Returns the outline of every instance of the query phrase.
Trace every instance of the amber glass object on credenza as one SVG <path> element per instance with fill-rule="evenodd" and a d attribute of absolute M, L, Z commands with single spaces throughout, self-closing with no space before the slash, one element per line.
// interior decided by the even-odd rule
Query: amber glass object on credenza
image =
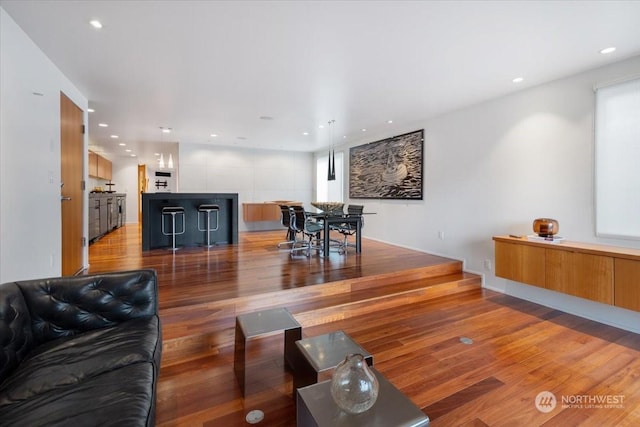
<path fill-rule="evenodd" d="M 559 229 L 559 225 L 557 220 L 549 218 L 536 218 L 533 223 L 533 230 L 538 236 L 543 237 L 551 237 L 558 233 Z"/>

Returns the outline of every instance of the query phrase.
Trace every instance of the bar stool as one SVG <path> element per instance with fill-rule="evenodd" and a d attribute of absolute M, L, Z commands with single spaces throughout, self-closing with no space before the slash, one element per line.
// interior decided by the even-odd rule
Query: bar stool
<path fill-rule="evenodd" d="M 162 208 L 162 234 L 167 236 L 172 235 L 172 246 L 171 250 L 175 251 L 180 248 L 176 248 L 176 235 L 180 235 L 185 233 L 185 212 L 184 207 L 176 206 L 168 206 Z M 176 232 L 176 215 L 181 215 L 182 221 L 182 232 Z M 171 221 L 172 227 L 170 233 L 165 230 L 165 217 L 169 217 L 167 216 L 171 216 Z"/>
<path fill-rule="evenodd" d="M 218 230 L 219 222 L 219 206 L 215 204 L 202 204 L 198 206 L 198 211 L 197 226 L 199 231 L 207 233 L 207 242 L 206 247 L 210 247 L 215 246 L 210 243 L 210 232 Z M 202 229 L 200 221 L 201 213 L 206 215 L 206 229 Z M 215 213 L 215 228 L 211 228 L 210 224 L 211 218 L 211 213 Z"/>

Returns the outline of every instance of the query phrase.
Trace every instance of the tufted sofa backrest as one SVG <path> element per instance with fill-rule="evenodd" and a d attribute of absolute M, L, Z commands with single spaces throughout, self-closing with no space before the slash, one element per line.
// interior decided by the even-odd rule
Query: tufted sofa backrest
<path fill-rule="evenodd" d="M 0 286 L 0 384 L 21 361 L 34 345 L 34 341 L 31 326 L 31 321 L 26 303 L 20 290 L 15 283 L 5 283 Z"/>
<path fill-rule="evenodd" d="M 54 339 L 66 336 L 72 336 L 89 330 L 112 326 L 120 322 L 133 318 L 158 314 L 157 289 L 157 278 L 155 270 L 135 270 L 94 275 L 63 277 L 15 282 L 22 292 L 30 314 L 33 337 L 36 345 Z"/>

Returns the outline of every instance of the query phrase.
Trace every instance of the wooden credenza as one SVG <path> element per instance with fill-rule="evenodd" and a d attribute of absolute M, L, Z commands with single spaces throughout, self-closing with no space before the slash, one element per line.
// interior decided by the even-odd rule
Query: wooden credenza
<path fill-rule="evenodd" d="M 493 238 L 495 245 L 495 270 L 496 276 L 547 289 L 631 310 L 640 311 L 640 250 L 603 245 L 572 242 L 564 242 L 557 244 L 529 241 L 525 238 L 517 238 L 506 236 L 497 236 Z"/>
<path fill-rule="evenodd" d="M 289 201 L 272 201 L 274 202 L 252 203 L 242 203 L 243 213 L 243 220 L 246 222 L 271 221 L 280 221 L 281 217 L 281 210 L 280 205 L 301 205 L 301 202 Z"/>

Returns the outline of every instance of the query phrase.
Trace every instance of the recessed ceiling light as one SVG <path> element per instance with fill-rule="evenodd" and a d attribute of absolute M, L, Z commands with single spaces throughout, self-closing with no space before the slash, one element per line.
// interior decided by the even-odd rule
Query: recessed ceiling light
<path fill-rule="evenodd" d="M 308 136 L 309 134 L 309 132 L 303 132 L 304 137 L 305 136 Z"/>
<path fill-rule="evenodd" d="M 170 133 L 172 130 L 172 128 L 168 128 L 160 127 L 161 131 L 164 133 Z"/>
<path fill-rule="evenodd" d="M 119 143 L 119 146 L 126 146 L 126 144 L 124 143 Z"/>
<path fill-rule="evenodd" d="M 129 149 L 124 150 L 127 152 L 131 152 L 133 150 Z"/>
<path fill-rule="evenodd" d="M 614 47 L 608 47 L 601 50 L 600 51 L 601 54 L 606 54 L 614 52 L 617 49 Z"/>
<path fill-rule="evenodd" d="M 136 157 L 136 154 L 132 154 L 129 156 L 133 157 Z"/>
<path fill-rule="evenodd" d="M 98 126 L 101 127 L 108 127 L 108 124 L 104 123 L 99 123 Z"/>
<path fill-rule="evenodd" d="M 96 111 L 95 110 L 91 108 L 88 108 L 87 111 L 88 112 L 92 113 Z"/>
<path fill-rule="evenodd" d="M 368 130 L 366 128 L 362 128 L 361 130 L 362 132 L 366 132 Z"/>
<path fill-rule="evenodd" d="M 512 80 L 513 83 L 519 83 L 523 81 L 525 79 L 522 77 L 517 77 Z"/>
<path fill-rule="evenodd" d="M 88 23 L 90 23 L 90 25 L 97 29 L 99 29 L 103 27 L 100 21 L 98 20 L 92 20 Z"/>
<path fill-rule="evenodd" d="M 211 134 L 210 136 L 215 138 L 216 137 L 219 135 L 215 134 Z"/>
<path fill-rule="evenodd" d="M 118 139 L 120 137 L 117 135 L 111 135 L 110 137 L 114 139 Z"/>
<path fill-rule="evenodd" d="M 392 124 L 393 122 L 393 120 L 387 120 L 388 125 L 389 124 Z"/>
<path fill-rule="evenodd" d="M 238 136 L 237 139 L 240 140 L 245 140 L 248 138 L 243 136 Z"/>
<path fill-rule="evenodd" d="M 154 153 L 154 156 L 160 156 L 160 153 Z"/>
<path fill-rule="evenodd" d="M 324 127 L 324 125 L 320 124 L 318 127 L 321 129 L 325 128 Z"/>

